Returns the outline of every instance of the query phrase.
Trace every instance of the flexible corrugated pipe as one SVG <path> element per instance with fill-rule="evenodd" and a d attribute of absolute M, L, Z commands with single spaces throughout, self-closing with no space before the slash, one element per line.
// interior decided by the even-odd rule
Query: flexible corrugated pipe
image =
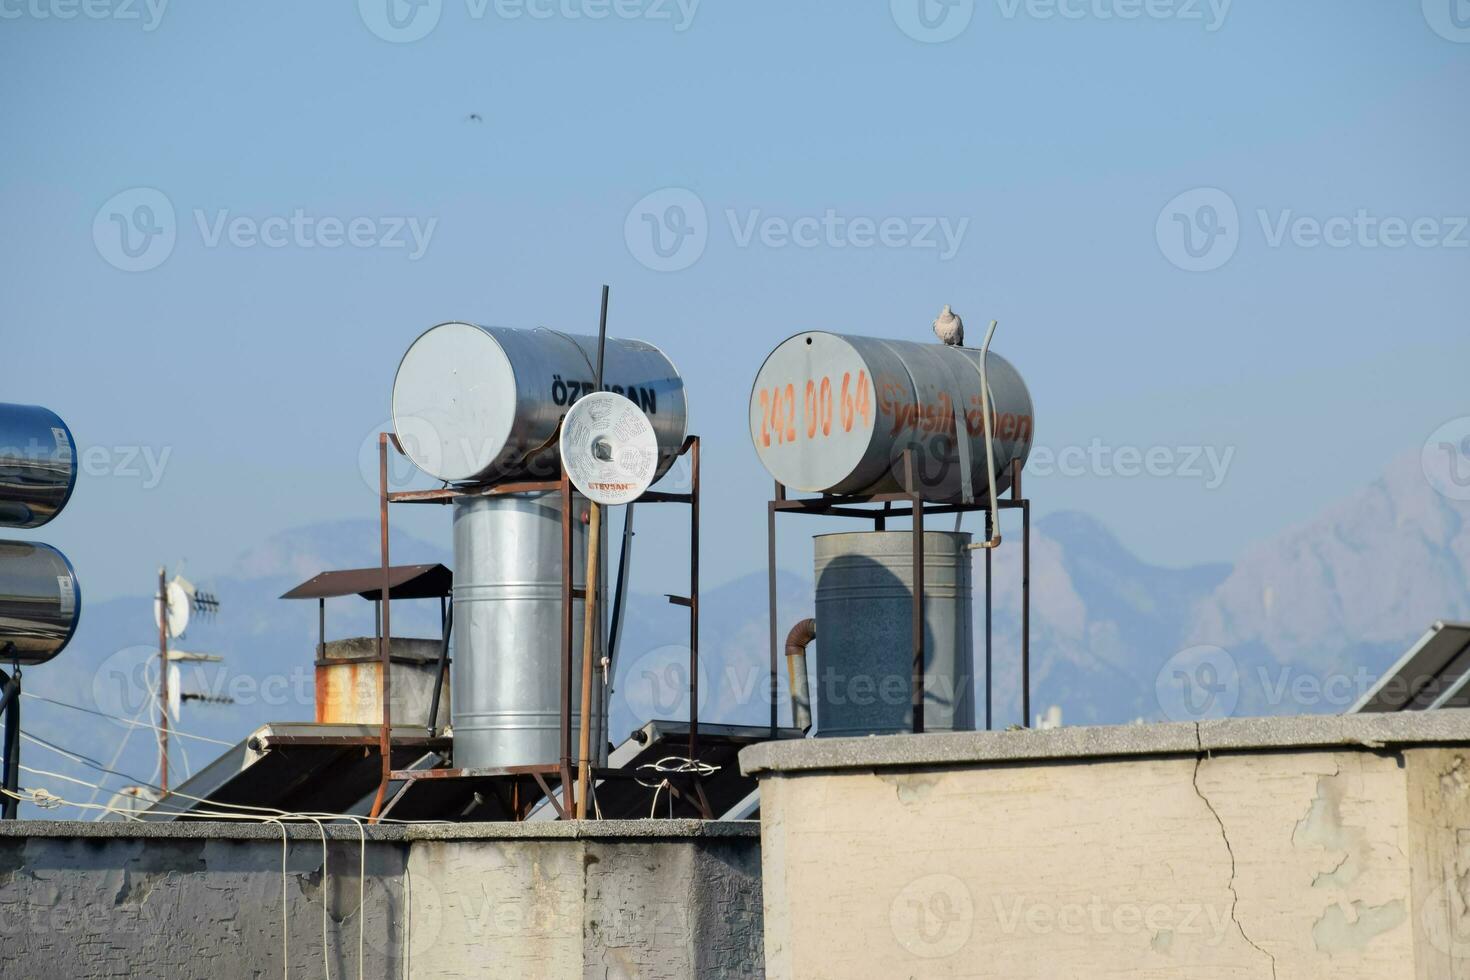
<path fill-rule="evenodd" d="M 816 621 L 811 617 L 797 623 L 788 633 L 785 648 L 794 727 L 803 732 L 810 729 L 812 721 L 809 687 L 806 665 L 806 648 L 816 636 Z"/>

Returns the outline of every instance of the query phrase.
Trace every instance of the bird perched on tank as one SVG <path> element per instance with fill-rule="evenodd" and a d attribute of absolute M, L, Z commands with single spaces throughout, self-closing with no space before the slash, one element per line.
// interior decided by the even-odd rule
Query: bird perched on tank
<path fill-rule="evenodd" d="M 951 346 L 964 346 L 964 329 L 963 322 L 960 316 L 951 310 L 950 305 L 946 304 L 938 318 L 933 322 L 933 330 L 942 343 Z"/>

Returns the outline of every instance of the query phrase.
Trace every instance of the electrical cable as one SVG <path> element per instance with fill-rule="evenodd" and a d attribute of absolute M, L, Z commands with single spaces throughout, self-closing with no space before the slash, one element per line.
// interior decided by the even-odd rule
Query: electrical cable
<path fill-rule="evenodd" d="M 131 727 L 148 728 L 156 732 L 161 731 L 161 726 L 148 722 L 137 720 L 137 716 L 132 720 L 116 715 L 57 700 L 52 698 L 23 691 L 22 696 L 111 720 Z M 170 727 L 169 731 L 170 737 L 175 735 L 232 748 L 236 743 L 183 731 Z"/>

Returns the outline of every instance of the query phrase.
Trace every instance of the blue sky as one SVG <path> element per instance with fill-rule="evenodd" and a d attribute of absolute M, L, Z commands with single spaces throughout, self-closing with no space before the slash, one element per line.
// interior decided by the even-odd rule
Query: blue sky
<path fill-rule="evenodd" d="M 1170 565 L 1224 559 L 1362 485 L 1449 420 L 1468 415 L 1463 370 L 1470 357 L 1470 187 L 1464 176 L 1470 145 L 1470 9 L 1460 0 L 1208 4 L 1205 0 L 924 1 L 854 4 L 850 1 L 474 0 L 145 5 L 141 0 L 0 0 L 0 214 L 2 400 L 45 404 L 64 416 L 93 462 L 66 514 L 35 537 L 64 548 L 94 598 L 143 591 L 161 561 L 206 577 L 260 538 L 313 520 L 376 515 L 359 452 L 386 419 L 393 371 L 411 339 L 444 319 L 595 331 L 599 284 L 613 284 L 611 332 L 658 343 L 690 384 L 694 429 L 706 437 L 706 576 L 718 581 L 763 568 L 765 476 L 745 435 L 746 399 L 759 362 L 783 337 L 808 328 L 921 339 L 944 302 L 977 323 L 1000 319 L 996 345 L 1028 378 L 1043 447 L 1166 449 L 1177 473 L 1126 477 L 1107 464 L 1035 473 L 1027 485 L 1040 513 L 1077 508 L 1099 515 L 1142 558 Z M 642 208 L 661 221 L 670 201 L 695 202 L 705 218 L 669 272 L 638 234 Z M 128 258 L 111 214 L 162 228 L 158 194 L 173 211 L 171 250 Z M 435 509 L 394 516 L 408 529 L 447 544 L 448 513 Z M 807 570 L 810 529 L 788 529 L 782 565 Z M 1187 472 L 1188 453 L 1209 448 L 1229 464 L 1217 477 Z M 793 244 L 786 235 L 831 213 L 843 230 Z M 677 566 L 644 567 L 649 592 L 676 586 Z M 896 220 L 888 244 L 859 230 Z M 1316 241 L 1311 227 L 1334 222 L 1336 245 Z M 1397 247 L 1388 217 L 1419 233 Z M 1169 237 L 1188 227 L 1200 259 Z M 651 531 L 672 533 L 676 516 L 649 518 Z"/>

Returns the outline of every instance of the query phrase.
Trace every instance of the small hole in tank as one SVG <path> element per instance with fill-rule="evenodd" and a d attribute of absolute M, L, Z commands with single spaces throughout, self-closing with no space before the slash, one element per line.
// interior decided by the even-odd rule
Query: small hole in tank
<path fill-rule="evenodd" d="M 805 341 L 807 345 L 811 345 L 813 342 L 811 337 L 807 337 Z"/>

